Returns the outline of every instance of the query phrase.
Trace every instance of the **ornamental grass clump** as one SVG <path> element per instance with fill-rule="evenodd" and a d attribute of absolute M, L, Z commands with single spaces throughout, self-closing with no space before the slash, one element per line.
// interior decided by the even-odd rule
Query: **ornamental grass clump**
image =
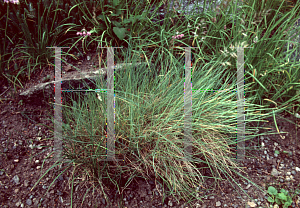
<path fill-rule="evenodd" d="M 81 100 L 74 101 L 72 106 L 63 106 L 63 128 L 64 158 L 68 168 L 74 167 L 72 183 L 78 182 L 80 177 L 84 177 L 89 181 L 96 182 L 96 187 L 100 190 L 107 190 L 113 187 L 121 194 L 127 185 L 132 182 L 134 177 L 141 177 L 150 179 L 155 176 L 157 183 L 165 184 L 173 194 L 188 200 L 197 198 L 201 200 L 202 196 L 196 197 L 197 187 L 202 186 L 208 178 L 213 177 L 216 181 L 223 180 L 231 180 L 233 175 L 240 175 L 242 171 L 235 161 L 236 119 L 237 106 L 236 101 L 236 91 L 205 91 L 217 87 L 221 89 L 229 89 L 234 88 L 234 84 L 228 85 L 228 79 L 225 84 L 220 82 L 224 77 L 224 68 L 220 67 L 215 68 L 214 72 L 208 73 L 209 69 L 214 66 L 215 60 L 204 66 L 194 69 L 193 78 L 193 89 L 200 89 L 194 91 L 192 95 L 192 139 L 193 153 L 191 161 L 186 161 L 184 153 L 184 82 L 182 75 L 184 66 L 170 54 L 170 59 L 156 60 L 156 64 L 162 63 L 160 73 L 145 65 L 137 67 L 128 66 L 125 70 L 115 71 L 115 158 L 119 161 L 104 161 L 107 156 L 107 133 L 106 126 L 107 120 L 106 107 L 107 99 L 105 90 L 98 92 L 99 97 L 90 94 Z M 261 107 L 245 103 L 247 122 L 263 117 L 254 112 Z M 126 62 L 135 65 L 136 59 L 129 59 L 132 50 L 123 55 L 126 57 Z M 246 128 L 246 140 L 253 138 L 253 129 Z M 97 89 L 105 89 L 105 81 L 100 79 L 97 82 Z"/>

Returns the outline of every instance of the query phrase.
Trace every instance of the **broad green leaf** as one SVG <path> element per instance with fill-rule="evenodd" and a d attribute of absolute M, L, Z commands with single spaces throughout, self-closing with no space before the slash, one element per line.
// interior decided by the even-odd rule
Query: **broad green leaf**
<path fill-rule="evenodd" d="M 279 193 L 278 196 L 278 198 L 282 200 L 287 201 L 287 196 L 283 193 Z"/>
<path fill-rule="evenodd" d="M 286 194 L 284 195 L 288 195 L 288 193 L 285 189 L 281 189 L 280 192 Z"/>
<path fill-rule="evenodd" d="M 114 21 L 112 21 L 113 25 L 119 28 L 121 28 L 122 27 L 120 22 Z"/>
<path fill-rule="evenodd" d="M 273 186 L 270 186 L 268 189 L 268 193 L 273 195 L 277 195 L 278 192 L 277 191 Z"/>
<path fill-rule="evenodd" d="M 125 24 L 130 24 L 131 23 L 131 19 L 126 19 L 122 22 Z M 133 23 L 134 23 L 134 22 L 133 21 Z"/>
<path fill-rule="evenodd" d="M 99 15 L 99 17 L 98 15 L 96 19 L 99 20 L 100 18 L 103 22 L 105 17 L 103 16 L 105 15 Z"/>
<path fill-rule="evenodd" d="M 267 200 L 272 203 L 274 202 L 274 199 L 270 197 L 268 197 Z"/>
<path fill-rule="evenodd" d="M 293 202 L 291 197 L 289 196 L 287 196 L 287 202 L 292 203 Z"/>
<path fill-rule="evenodd" d="M 286 204 L 287 207 L 291 205 L 292 203 L 292 201 L 288 201 L 284 203 L 284 207 Z"/>
<path fill-rule="evenodd" d="M 113 6 L 115 7 L 119 4 L 119 0 L 113 0 Z"/>
<path fill-rule="evenodd" d="M 281 205 L 281 202 L 279 198 L 275 198 L 275 202 L 279 205 Z"/>
<path fill-rule="evenodd" d="M 134 16 L 129 16 L 131 17 L 127 20 L 132 21 L 133 24 L 137 23 L 136 22 L 136 17 Z"/>
<path fill-rule="evenodd" d="M 113 30 L 114 32 L 120 40 L 123 40 L 125 38 L 126 34 L 125 35 L 126 29 L 127 28 L 123 28 L 113 27 Z"/>

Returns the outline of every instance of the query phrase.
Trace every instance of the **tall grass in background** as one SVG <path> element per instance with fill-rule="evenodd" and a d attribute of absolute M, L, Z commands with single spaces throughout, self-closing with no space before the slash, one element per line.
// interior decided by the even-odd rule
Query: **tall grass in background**
<path fill-rule="evenodd" d="M 61 46 L 70 46 L 77 40 L 76 33 L 69 34 L 66 28 L 77 26 L 78 28 L 83 18 L 81 13 L 75 9 L 69 13 L 71 7 L 74 1 L 58 1 L 41 0 L 32 2 L 24 1 L 20 1 L 19 4 L 6 3 L 0 1 L 1 8 L 0 13 L 1 36 L 2 46 L 0 50 L 1 54 L 0 71 L 1 69 L 1 80 L 6 79 L 9 83 L 13 83 L 16 92 L 16 84 L 18 89 L 23 87 L 24 82 L 30 80 L 31 76 L 36 70 L 37 68 L 41 68 L 53 66 L 50 60 L 54 57 L 54 50 L 46 47 Z M 67 45 L 65 40 L 70 37 L 72 37 L 72 40 Z M 71 13 L 71 17 L 66 16 Z"/>
<path fill-rule="evenodd" d="M 290 5 L 287 3 L 293 1 L 266 1 L 266 8 L 262 7 L 257 1 L 248 1 L 243 9 L 242 7 L 244 24 L 248 29 L 247 36 L 253 37 L 255 36 L 260 37 L 254 45 L 253 43 L 254 48 L 248 50 L 246 63 L 248 70 L 245 71 L 246 77 L 252 77 L 252 89 L 256 89 L 255 93 L 246 94 L 247 97 L 255 97 L 254 102 L 259 103 L 265 106 L 274 107 L 284 109 L 291 109 L 290 107 L 296 104 L 299 106 L 300 96 L 299 92 L 300 86 L 299 60 L 290 58 L 292 54 L 299 54 L 300 48 L 299 43 L 292 38 L 292 34 L 299 34 L 300 27 L 294 27 L 295 22 L 299 19 L 300 10 L 299 8 L 300 4 Z M 286 43 L 295 45 L 292 50 L 286 50 Z M 265 16 L 258 14 L 268 14 Z M 256 29 L 261 27 L 263 30 Z M 299 111 L 299 107 L 295 111 Z"/>
<path fill-rule="evenodd" d="M 81 3 L 88 4 L 89 10 L 83 11 L 76 6 L 77 1 L 71 0 L 62 0 L 54 1 L 44 0 L 34 1 L 20 0 L 18 4 L 8 3 L 0 0 L 0 22 L 1 28 L 0 30 L 2 45 L 0 52 L 1 57 L 0 62 L 0 70 L 1 72 L 0 79 L 9 83 L 13 83 L 15 91 L 24 87 L 23 85 L 38 68 L 49 67 L 54 65 L 50 60 L 54 54 L 54 50 L 46 47 L 59 46 L 68 47 L 73 47 L 66 54 L 63 49 L 62 55 L 75 60 L 84 56 L 84 44 L 80 46 L 79 37 L 75 34 L 83 28 L 90 29 L 90 19 L 86 18 L 88 13 L 90 14 L 99 10 L 99 5 L 106 6 L 102 1 L 85 1 Z M 136 7 L 134 1 L 127 1 L 131 9 Z M 141 10 L 146 3 L 146 1 L 140 1 L 138 5 Z M 114 42 L 115 38 L 119 40 L 115 34 L 114 37 L 111 30 L 109 35 Z M 88 50 L 95 49 L 95 40 Z M 108 1 L 109 4 L 113 6 L 111 1 Z M 101 32 L 105 30 L 110 31 L 104 28 Z"/>
<path fill-rule="evenodd" d="M 109 16 L 101 16 L 102 6 L 96 5 L 95 14 L 86 12 L 93 32 L 90 40 L 85 40 L 86 46 L 96 42 L 100 47 L 109 46 L 120 46 L 137 48 L 140 57 L 148 63 L 147 57 L 164 55 L 166 50 L 170 50 L 176 54 L 176 58 L 180 57 L 183 53 L 182 49 L 174 49 L 173 46 L 200 47 L 201 51 L 194 51 L 192 63 L 206 62 L 217 57 L 224 57 L 219 63 L 228 69 L 224 72 L 231 77 L 236 75 L 236 48 L 230 49 L 230 45 L 234 47 L 243 45 L 250 48 L 245 48 L 245 76 L 251 84 L 251 91 L 245 97 L 254 97 L 253 103 L 275 107 L 290 107 L 298 102 L 299 86 L 300 76 L 298 59 L 289 60 L 290 54 L 295 54 L 299 48 L 298 43 L 288 39 L 293 33 L 299 33 L 299 27 L 292 28 L 299 16 L 299 3 L 292 5 L 288 4 L 289 1 L 270 1 L 264 2 L 249 0 L 238 6 L 234 0 L 225 10 L 220 10 L 221 14 L 217 16 L 213 9 L 187 17 L 179 16 L 171 10 L 165 16 L 164 24 L 161 26 L 152 22 L 146 21 L 142 18 L 134 24 L 128 11 L 128 6 L 119 7 Z M 120 39 L 112 27 L 107 22 L 114 22 L 115 18 L 120 18 L 121 25 L 115 25 L 119 30 L 124 29 L 125 33 L 124 39 Z M 145 15 L 150 7 L 146 7 L 142 13 L 137 6 L 133 12 L 134 16 Z M 172 37 L 178 32 L 185 35 L 179 40 L 171 41 Z M 284 52 L 286 43 L 296 46 L 291 50 Z M 77 4 L 81 11 L 89 11 L 85 4 Z M 122 57 L 121 49 L 116 49 L 115 57 Z M 155 18 L 155 13 L 145 17 L 151 19 Z M 106 49 L 102 49 L 100 53 L 104 54 Z M 162 1 L 157 7 L 162 5 Z"/>

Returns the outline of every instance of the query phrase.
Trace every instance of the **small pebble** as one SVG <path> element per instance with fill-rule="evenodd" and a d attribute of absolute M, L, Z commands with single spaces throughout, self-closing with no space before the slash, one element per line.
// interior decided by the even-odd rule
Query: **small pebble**
<path fill-rule="evenodd" d="M 19 184 L 20 179 L 19 178 L 17 175 L 13 177 L 13 181 L 17 184 Z"/>
<path fill-rule="evenodd" d="M 32 206 L 32 202 L 31 199 L 27 199 L 26 202 L 26 204 L 30 206 L 31 204 Z"/>

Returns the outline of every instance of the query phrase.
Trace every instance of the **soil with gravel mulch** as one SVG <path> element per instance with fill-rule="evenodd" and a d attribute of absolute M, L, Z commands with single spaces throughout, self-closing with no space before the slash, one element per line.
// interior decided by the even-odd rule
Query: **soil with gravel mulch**
<path fill-rule="evenodd" d="M 54 112 L 53 107 L 45 101 L 39 104 L 35 103 L 22 103 L 17 93 L 13 93 L 13 85 L 6 85 L 1 88 L 0 119 L 0 138 L 1 144 L 0 153 L 0 201 L 1 207 L 70 207 L 71 201 L 71 190 L 72 168 L 63 173 L 50 187 L 51 183 L 61 172 L 57 167 L 48 172 L 34 189 L 31 189 L 42 175 L 55 162 L 47 160 L 43 164 L 44 160 L 52 150 L 53 142 L 46 138 L 53 138 L 53 134 L 48 127 L 53 128 L 53 123 L 48 120 Z M 162 182 L 153 178 L 146 180 L 139 178 L 134 178 L 130 184 L 119 191 L 114 186 L 107 190 L 110 205 L 98 188 L 93 186 L 93 182 L 86 180 L 74 181 L 74 186 L 72 202 L 74 207 L 184 207 L 236 207 L 270 207 L 266 193 L 259 190 L 254 186 L 243 179 L 234 177 L 238 184 L 251 198 L 247 197 L 237 186 L 232 186 L 227 179 L 221 182 L 218 187 L 213 179 L 209 179 L 199 188 L 198 195 L 203 199 L 194 201 L 188 206 L 186 201 L 168 195 L 168 190 L 165 186 L 161 186 Z M 299 140 L 300 120 L 293 115 L 279 114 L 275 117 L 279 130 L 284 133 L 257 137 L 250 142 L 246 142 L 247 148 L 257 146 L 254 151 L 247 153 L 247 158 L 254 157 L 254 159 L 249 159 L 242 164 L 249 179 L 265 190 L 271 185 L 279 190 L 283 188 L 293 194 L 295 190 L 300 189 L 298 185 L 300 177 L 300 144 Z M 37 72 L 30 82 L 36 83 L 45 76 L 46 70 Z M 269 118 L 267 123 L 259 124 L 272 129 L 275 133 L 276 129 L 273 118 Z M 296 193 L 293 199 L 292 207 L 300 207 L 300 194 Z M 205 176 L 212 176 L 211 172 L 204 172 Z M 279 150 L 279 155 L 274 154 L 275 150 Z M 260 134 L 268 130 L 261 130 Z M 250 125 L 257 125 L 255 122 Z M 62 170 L 67 166 L 63 165 Z"/>

